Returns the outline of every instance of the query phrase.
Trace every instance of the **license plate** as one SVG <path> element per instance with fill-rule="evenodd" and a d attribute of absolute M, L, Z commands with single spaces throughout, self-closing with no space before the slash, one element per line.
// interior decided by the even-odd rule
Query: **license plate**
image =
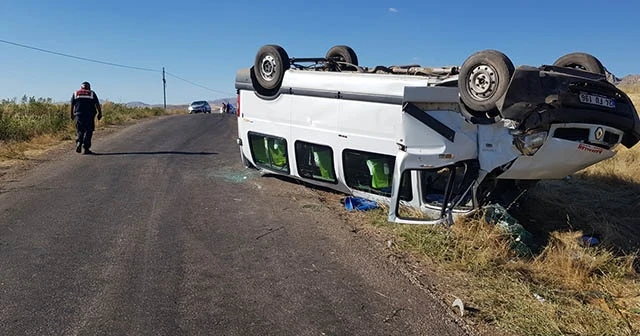
<path fill-rule="evenodd" d="M 579 98 L 582 103 L 590 104 L 600 106 L 611 108 L 615 108 L 615 99 L 608 98 L 603 96 L 589 94 L 584 92 L 580 92 Z"/>

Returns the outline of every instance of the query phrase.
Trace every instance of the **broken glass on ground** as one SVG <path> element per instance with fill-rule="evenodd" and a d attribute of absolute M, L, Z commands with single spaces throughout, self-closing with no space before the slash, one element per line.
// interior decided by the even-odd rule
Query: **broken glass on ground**
<path fill-rule="evenodd" d="M 533 244 L 533 235 L 522 226 L 517 219 L 510 215 L 504 207 L 498 204 L 491 204 L 484 207 L 484 217 L 487 223 L 494 224 L 504 232 L 510 235 L 511 244 L 510 245 L 511 249 L 519 256 L 525 257 L 533 255 L 531 248 Z"/>

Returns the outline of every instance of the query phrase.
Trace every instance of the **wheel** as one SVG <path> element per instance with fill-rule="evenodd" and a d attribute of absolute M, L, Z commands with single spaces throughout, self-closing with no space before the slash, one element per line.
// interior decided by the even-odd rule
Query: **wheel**
<path fill-rule="evenodd" d="M 470 109 L 480 112 L 486 112 L 495 109 L 497 101 L 506 93 L 512 76 L 515 70 L 514 66 L 510 59 L 501 52 L 494 50 L 484 50 L 475 53 L 466 59 L 460 69 L 458 81 L 461 99 Z"/>
<path fill-rule="evenodd" d="M 282 47 L 275 45 L 266 45 L 261 47 L 256 55 L 253 70 L 255 81 L 254 85 L 257 84 L 259 88 L 255 88 L 260 92 L 271 91 L 277 91 L 281 86 L 285 71 L 290 68 L 290 60 L 288 55 Z"/>
<path fill-rule="evenodd" d="M 601 62 L 595 57 L 591 55 L 586 53 L 577 52 L 565 55 L 556 60 L 553 65 L 563 67 L 573 68 L 594 73 L 605 75 L 605 69 Z"/>
<path fill-rule="evenodd" d="M 356 54 L 354 50 L 350 47 L 342 45 L 332 47 L 327 53 L 326 56 L 327 59 L 332 59 L 336 61 L 350 64 L 354 66 L 358 66 L 358 59 Z M 350 65 L 340 64 L 340 69 L 343 70 L 350 68 Z"/>

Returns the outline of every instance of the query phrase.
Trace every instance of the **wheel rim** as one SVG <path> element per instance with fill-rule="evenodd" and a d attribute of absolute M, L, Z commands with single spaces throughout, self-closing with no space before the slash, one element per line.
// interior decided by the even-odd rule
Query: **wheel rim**
<path fill-rule="evenodd" d="M 270 55 L 267 55 L 263 57 L 261 64 L 260 73 L 262 78 L 267 81 L 271 81 L 274 79 L 276 71 L 277 71 L 277 65 L 276 61 L 274 57 Z"/>
<path fill-rule="evenodd" d="M 498 77 L 494 68 L 487 65 L 477 65 L 472 71 L 468 80 L 468 91 L 473 98 L 479 101 L 484 101 L 490 99 L 495 93 L 496 88 L 498 85 Z"/>

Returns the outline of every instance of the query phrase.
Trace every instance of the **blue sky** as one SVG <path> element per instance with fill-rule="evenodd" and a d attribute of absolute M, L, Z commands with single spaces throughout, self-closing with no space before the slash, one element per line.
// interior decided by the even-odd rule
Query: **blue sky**
<path fill-rule="evenodd" d="M 88 80 L 101 98 L 117 102 L 142 101 L 149 103 L 163 103 L 161 68 L 210 90 L 167 76 L 167 104 L 233 96 L 235 70 L 252 65 L 257 50 L 264 44 L 280 44 L 291 57 L 322 57 L 331 46 L 341 44 L 349 45 L 357 52 L 361 66 L 417 63 L 427 66 L 461 65 L 472 52 L 484 49 L 497 49 L 508 55 L 516 66 L 550 64 L 566 53 L 577 51 L 588 52 L 598 57 L 609 70 L 620 77 L 630 74 L 640 74 L 639 52 L 640 46 L 640 2 L 631 0 L 605 2 L 588 0 L 490 1 L 351 0 L 298 1 L 220 0 L 201 1 L 123 0 L 83 2 L 76 1 L 4 0 L 0 17 L 0 39 L 67 54 L 109 62 L 158 70 L 157 72 L 139 71 L 82 61 L 0 43 L 0 63 L 2 67 L 0 98 L 20 97 L 24 95 L 66 100 L 82 81 Z"/>

